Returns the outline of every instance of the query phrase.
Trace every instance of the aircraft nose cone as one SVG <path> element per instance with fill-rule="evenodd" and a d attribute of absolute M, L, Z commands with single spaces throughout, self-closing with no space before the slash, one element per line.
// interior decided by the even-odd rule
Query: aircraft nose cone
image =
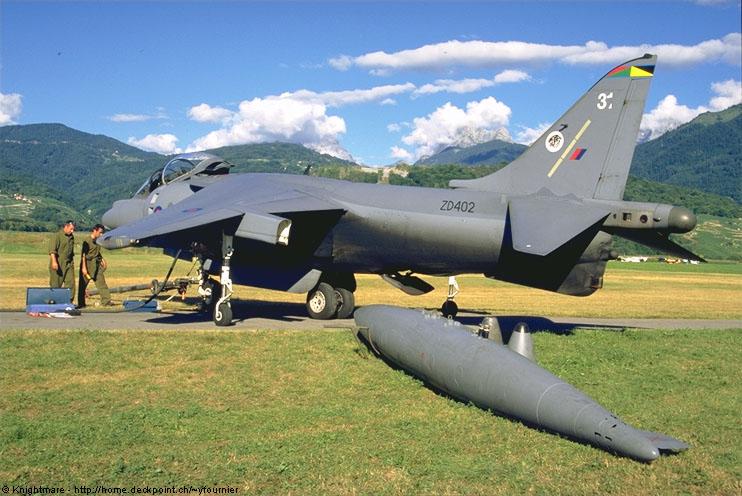
<path fill-rule="evenodd" d="M 118 227 L 116 216 L 112 209 L 110 209 L 102 215 L 101 221 L 106 227 L 113 228 Z"/>
<path fill-rule="evenodd" d="M 137 220 L 145 216 L 147 207 L 146 202 L 138 198 L 116 200 L 113 205 L 102 217 L 102 223 L 109 228 L 116 228 Z"/>
<path fill-rule="evenodd" d="M 683 207 L 673 207 L 670 211 L 668 219 L 668 225 L 671 232 L 678 233 L 685 233 L 694 229 L 697 224 L 697 219 L 694 213 L 688 209 Z"/>

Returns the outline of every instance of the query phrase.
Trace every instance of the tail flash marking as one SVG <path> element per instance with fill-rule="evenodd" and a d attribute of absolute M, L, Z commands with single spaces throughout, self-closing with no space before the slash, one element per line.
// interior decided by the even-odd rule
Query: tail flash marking
<path fill-rule="evenodd" d="M 583 125 L 572 141 L 557 161 L 556 161 L 547 175 L 547 177 L 551 178 L 563 161 L 590 125 L 592 120 L 588 119 Z"/>
<path fill-rule="evenodd" d="M 654 66 L 621 66 L 614 69 L 608 73 L 608 77 L 615 78 L 625 77 L 636 78 L 652 77 L 654 70 Z"/>
<path fill-rule="evenodd" d="M 642 67 L 632 66 L 630 72 L 630 77 L 634 78 L 645 77 L 651 77 L 654 75 L 649 71 L 647 67 Z"/>

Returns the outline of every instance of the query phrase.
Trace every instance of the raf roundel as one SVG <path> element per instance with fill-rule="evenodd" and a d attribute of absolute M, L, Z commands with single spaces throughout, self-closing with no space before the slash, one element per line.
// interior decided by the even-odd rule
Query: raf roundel
<path fill-rule="evenodd" d="M 564 137 L 560 131 L 554 131 L 549 133 L 545 141 L 545 146 L 548 151 L 554 153 L 558 152 L 563 147 L 564 141 Z"/>

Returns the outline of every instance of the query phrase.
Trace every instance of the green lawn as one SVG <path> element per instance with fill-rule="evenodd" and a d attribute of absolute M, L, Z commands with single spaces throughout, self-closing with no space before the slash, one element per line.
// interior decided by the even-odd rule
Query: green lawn
<path fill-rule="evenodd" d="M 645 465 L 548 434 L 436 394 L 417 380 L 364 352 L 349 331 L 223 331 L 209 327 L 206 331 L 5 331 L 0 334 L 0 483 L 16 485 L 104 485 L 113 486 L 230 485 L 251 494 L 740 494 L 741 466 L 739 350 L 742 345 L 742 331 L 577 331 L 572 335 L 535 334 L 536 350 L 540 364 L 578 387 L 636 427 L 668 433 L 692 444 L 689 451 Z"/>

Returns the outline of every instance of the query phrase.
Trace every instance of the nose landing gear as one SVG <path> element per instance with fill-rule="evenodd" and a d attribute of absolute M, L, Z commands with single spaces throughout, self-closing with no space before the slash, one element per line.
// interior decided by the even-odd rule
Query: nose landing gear
<path fill-rule="evenodd" d="M 214 323 L 218 326 L 228 326 L 232 325 L 232 320 L 233 316 L 230 302 L 231 296 L 233 292 L 232 287 L 232 281 L 230 277 L 230 262 L 234 251 L 232 246 L 233 236 L 223 235 L 222 250 L 223 259 L 221 269 L 220 281 L 222 289 L 222 295 L 216 303 L 214 310 Z"/>
<path fill-rule="evenodd" d="M 446 301 L 442 305 L 440 310 L 443 316 L 447 318 L 451 318 L 455 317 L 458 311 L 458 307 L 454 300 L 455 296 L 459 293 L 459 287 L 456 280 L 454 276 L 450 276 L 448 286 L 448 293 Z"/>

